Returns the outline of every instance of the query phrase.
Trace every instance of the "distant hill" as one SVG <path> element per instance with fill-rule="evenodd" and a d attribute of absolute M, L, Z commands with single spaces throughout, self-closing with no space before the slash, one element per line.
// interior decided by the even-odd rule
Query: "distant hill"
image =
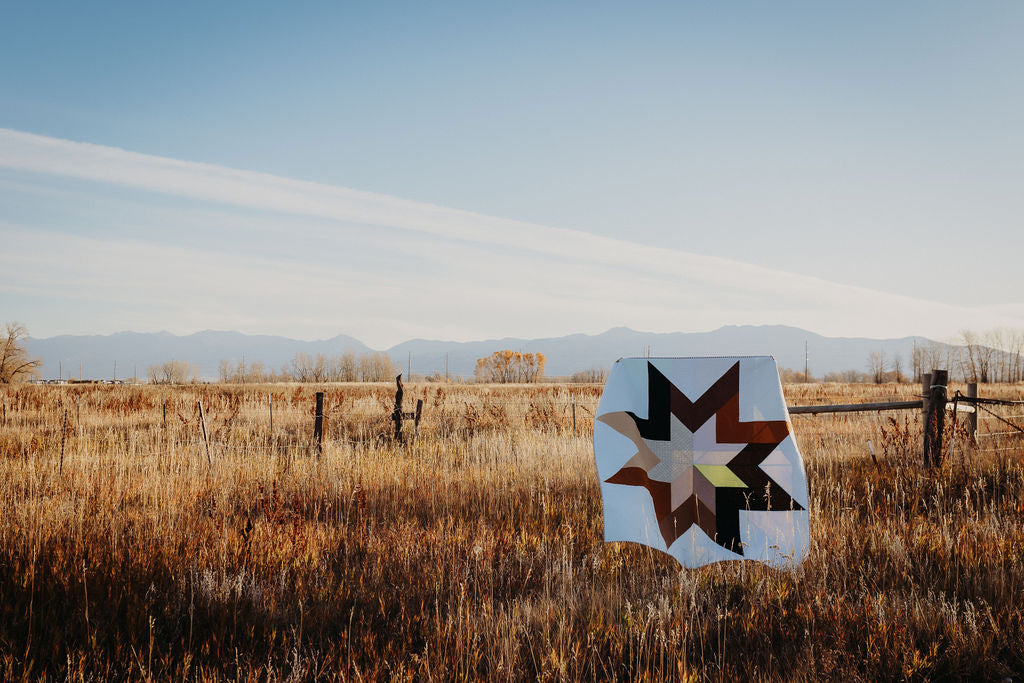
<path fill-rule="evenodd" d="M 638 356 L 648 353 L 653 356 L 773 355 L 780 366 L 803 370 L 806 341 L 811 375 L 820 376 L 829 372 L 853 369 L 866 372 L 869 352 L 883 349 L 890 359 L 898 353 L 903 360 L 904 371 L 908 373 L 914 344 L 929 343 L 924 337 L 908 337 L 896 339 L 830 338 L 789 326 L 726 326 L 713 331 L 694 333 L 646 333 L 619 326 L 598 335 L 576 334 L 562 337 L 531 340 L 512 338 L 460 343 L 412 339 L 387 350 L 395 360 L 404 364 L 411 351 L 413 371 L 417 373 L 443 372 L 447 353 L 450 373 L 471 375 L 476 359 L 505 348 L 527 352 L 543 352 L 547 358 L 546 375 L 567 375 L 577 371 L 598 367 L 609 368 L 619 357 Z"/>
<path fill-rule="evenodd" d="M 277 370 L 290 361 L 297 352 L 320 353 L 338 355 L 348 350 L 358 354 L 370 351 L 362 342 L 344 335 L 318 341 L 304 341 L 269 335 L 251 335 L 230 331 L 204 331 L 180 337 L 167 332 L 149 333 L 121 332 L 110 335 L 94 335 L 88 336 L 64 335 L 42 339 L 28 339 L 27 346 L 29 353 L 43 359 L 42 377 L 46 379 L 57 378 L 59 373 L 65 378 L 82 376 L 87 379 L 108 379 L 113 377 L 115 361 L 118 378 L 130 378 L 136 368 L 139 378 L 146 378 L 146 367 L 170 360 L 184 360 L 199 365 L 202 376 L 210 379 L 217 378 L 220 360 L 261 362 L 269 369 Z"/>
<path fill-rule="evenodd" d="M 889 358 L 899 355 L 908 374 L 913 345 L 929 342 L 923 337 L 907 337 L 898 339 L 830 338 L 789 326 L 726 326 L 710 332 L 686 333 L 647 333 L 620 327 L 595 335 L 575 334 L 556 338 L 536 339 L 507 338 L 472 342 L 454 342 L 414 339 L 385 350 L 402 369 L 411 358 L 412 371 L 417 374 L 444 373 L 446 356 L 450 376 L 471 376 L 477 359 L 500 349 L 545 353 L 547 359 L 546 375 L 565 375 L 596 367 L 608 368 L 620 357 L 643 355 L 649 351 L 651 356 L 774 355 L 780 366 L 803 370 L 805 342 L 808 346 L 811 375 L 852 369 L 866 371 L 869 352 L 883 349 Z M 199 365 L 203 377 L 216 378 L 220 360 L 262 362 L 267 369 L 280 369 L 299 352 L 339 355 L 350 350 L 360 355 L 372 350 L 357 339 L 343 335 L 320 341 L 303 341 L 277 336 L 244 334 L 230 331 L 206 331 L 180 337 L 167 332 L 151 333 L 122 332 L 103 336 L 63 336 L 27 340 L 29 352 L 43 359 L 43 378 L 79 377 L 79 366 L 85 379 L 111 379 L 116 361 L 118 378 L 132 377 L 134 367 L 142 378 L 148 366 L 171 360 L 185 360 Z"/>

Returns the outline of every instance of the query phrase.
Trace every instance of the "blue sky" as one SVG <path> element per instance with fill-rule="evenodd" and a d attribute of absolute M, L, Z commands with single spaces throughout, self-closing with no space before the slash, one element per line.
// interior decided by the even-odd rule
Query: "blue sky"
<path fill-rule="evenodd" d="M 726 323 L 787 323 L 830 334 L 951 336 L 961 328 L 1024 324 L 1018 262 L 1024 242 L 1024 133 L 1023 4 L 1006 2 L 808 3 L 302 3 L 179 3 L 163 6 L 127 3 L 9 3 L 0 10 L 0 235 L 20 249 L 0 257 L 0 319 L 20 319 L 37 335 L 167 329 L 181 334 L 211 327 L 312 338 L 347 333 L 381 347 L 414 336 L 460 339 L 594 332 L 619 324 L 656 331 L 708 329 Z M 922 278 L 937 271 L 948 284 L 938 290 Z"/>

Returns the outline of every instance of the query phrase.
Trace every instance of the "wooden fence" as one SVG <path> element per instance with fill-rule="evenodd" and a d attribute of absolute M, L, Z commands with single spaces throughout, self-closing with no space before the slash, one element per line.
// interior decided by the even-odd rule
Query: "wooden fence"
<path fill-rule="evenodd" d="M 968 414 L 969 425 L 968 430 L 971 439 L 978 440 L 978 410 L 984 410 L 1011 427 L 1014 431 L 1003 434 L 1024 434 L 1024 429 L 983 406 L 993 406 L 1024 405 L 1024 401 L 1014 401 L 978 397 L 978 383 L 969 383 L 967 387 L 968 393 L 964 395 L 956 391 L 951 401 L 948 396 L 948 370 L 934 369 L 931 373 L 923 374 L 921 399 L 912 401 L 802 406 L 788 406 L 789 413 L 795 415 L 806 414 L 860 412 L 891 410 L 921 409 L 924 422 L 922 433 L 923 464 L 927 467 L 941 464 L 946 412 L 951 410 L 954 423 L 949 451 L 952 452 L 957 414 L 961 412 Z"/>

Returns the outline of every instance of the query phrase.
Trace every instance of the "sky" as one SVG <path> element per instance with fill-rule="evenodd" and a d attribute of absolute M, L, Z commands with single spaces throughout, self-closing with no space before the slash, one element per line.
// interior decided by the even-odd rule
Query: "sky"
<path fill-rule="evenodd" d="M 595 333 L 620 325 L 654 332 L 710 330 L 725 324 L 790 324 L 831 336 L 951 338 L 961 330 L 1024 325 L 1018 262 L 1024 246 L 1024 153 L 1023 4 L 985 1 L 877 3 L 301 3 L 8 3 L 0 8 L 0 249 L 0 321 L 20 320 L 35 337 L 136 331 L 226 329 L 310 339 L 349 334 L 379 349 L 415 337 L 455 340 Z"/>

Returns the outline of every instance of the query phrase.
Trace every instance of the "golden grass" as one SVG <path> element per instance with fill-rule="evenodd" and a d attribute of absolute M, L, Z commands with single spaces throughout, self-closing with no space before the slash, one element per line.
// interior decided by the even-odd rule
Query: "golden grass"
<path fill-rule="evenodd" d="M 5 389 L 6 423 L 0 426 L 0 678 L 91 679 L 639 679 L 660 680 L 986 678 L 1020 675 L 1024 668 L 1024 623 L 1019 606 L 1024 589 L 1024 451 L 958 451 L 936 471 L 919 468 L 919 415 L 908 412 L 792 418 L 811 484 L 812 546 L 808 561 L 788 573 L 742 561 L 689 570 L 647 547 L 601 542 L 601 507 L 589 436 L 600 387 L 538 386 L 500 387 L 417 385 L 406 388 L 407 400 L 426 399 L 420 436 L 403 447 L 387 440 L 393 388 L 383 385 L 327 386 L 328 440 L 319 459 L 312 448 L 313 386 L 217 387 L 25 387 Z M 785 388 L 791 404 L 911 398 L 915 386 L 792 385 Z M 207 412 L 213 463 L 209 467 L 197 424 L 199 398 Z M 982 395 L 1021 397 L 1017 386 L 985 387 Z M 267 392 L 274 394 L 274 434 L 268 433 Z M 577 432 L 572 431 L 569 392 L 577 395 Z M 869 457 L 867 439 L 874 443 L 879 463 Z"/>

